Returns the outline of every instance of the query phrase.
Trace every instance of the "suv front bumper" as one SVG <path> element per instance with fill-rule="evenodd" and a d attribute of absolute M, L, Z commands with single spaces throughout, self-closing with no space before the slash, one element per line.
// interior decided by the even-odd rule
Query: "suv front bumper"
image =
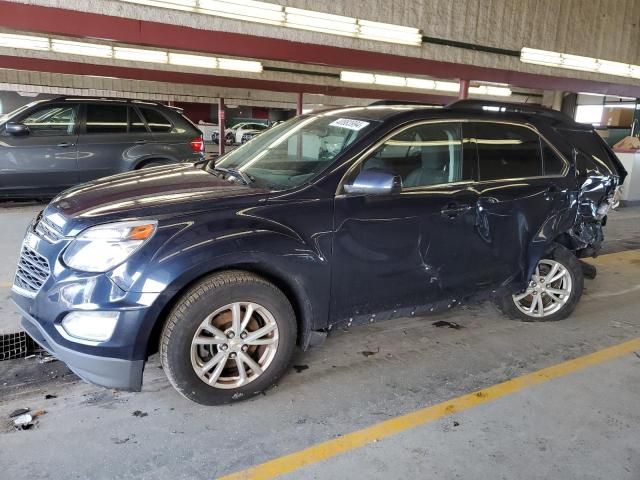
<path fill-rule="evenodd" d="M 77 375 L 84 380 L 105 387 L 125 390 L 140 391 L 142 383 L 142 377 L 144 366 L 144 360 L 130 360 L 92 355 L 71 349 L 56 342 L 39 323 L 35 318 L 30 315 L 14 300 L 14 302 L 22 316 L 21 326 L 40 346 L 63 362 Z"/>

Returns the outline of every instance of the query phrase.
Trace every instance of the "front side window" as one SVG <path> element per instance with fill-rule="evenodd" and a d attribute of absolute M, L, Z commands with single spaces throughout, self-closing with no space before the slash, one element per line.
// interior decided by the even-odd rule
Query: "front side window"
<path fill-rule="evenodd" d="M 31 135 L 38 136 L 46 136 L 69 135 L 73 134 L 75 130 L 77 107 L 72 105 L 61 105 L 57 106 L 52 106 L 41 108 L 29 114 L 20 121 L 27 126 Z"/>
<path fill-rule="evenodd" d="M 127 133 L 128 124 L 127 113 L 127 106 L 121 105 L 99 104 L 86 104 L 86 134 Z"/>
<path fill-rule="evenodd" d="M 401 132 L 387 141 L 363 163 L 361 169 L 380 169 L 401 177 L 405 188 L 447 184 L 471 179 L 471 161 L 464 162 L 461 129 L 460 123 L 428 123 L 415 126 Z"/>
<path fill-rule="evenodd" d="M 292 188 L 311 180 L 333 163 L 337 156 L 356 140 L 377 126 L 377 121 L 340 117 L 333 113 L 298 118 L 269 129 L 245 144 L 211 163 L 208 168 L 213 171 L 215 167 L 237 170 L 247 175 L 256 186 L 277 190 Z"/>
<path fill-rule="evenodd" d="M 540 139 L 537 133 L 526 127 L 506 124 L 482 123 L 475 123 L 475 139 L 479 160 L 479 179 L 482 181 L 543 176 L 543 167 L 541 154 Z"/>

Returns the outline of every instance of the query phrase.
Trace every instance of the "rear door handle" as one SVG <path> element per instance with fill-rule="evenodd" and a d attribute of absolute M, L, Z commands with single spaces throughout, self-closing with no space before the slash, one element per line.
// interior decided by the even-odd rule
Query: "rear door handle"
<path fill-rule="evenodd" d="M 448 218 L 454 218 L 470 210 L 471 206 L 467 204 L 454 204 L 452 203 L 441 209 L 441 215 Z"/>
<path fill-rule="evenodd" d="M 134 144 L 145 144 L 149 142 L 146 140 L 138 140 L 134 142 L 136 143 Z"/>
<path fill-rule="evenodd" d="M 73 143 L 67 142 L 62 142 L 56 145 L 59 147 L 64 148 L 66 148 L 74 145 Z"/>

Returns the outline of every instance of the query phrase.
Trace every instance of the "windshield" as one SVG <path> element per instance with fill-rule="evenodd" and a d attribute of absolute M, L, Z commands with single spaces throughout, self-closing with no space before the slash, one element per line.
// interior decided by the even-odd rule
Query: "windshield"
<path fill-rule="evenodd" d="M 341 117 L 334 112 L 304 117 L 297 117 L 266 131 L 237 149 L 215 160 L 215 168 L 232 169 L 240 172 L 259 187 L 277 190 L 293 188 L 311 180 L 332 163 L 336 157 L 358 138 L 370 131 L 377 123 L 373 122 Z M 208 168 L 214 168 L 213 161 Z"/>

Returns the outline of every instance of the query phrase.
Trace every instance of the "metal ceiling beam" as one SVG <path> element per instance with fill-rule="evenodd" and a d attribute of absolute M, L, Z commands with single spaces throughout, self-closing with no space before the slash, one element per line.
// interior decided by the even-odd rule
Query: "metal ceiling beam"
<path fill-rule="evenodd" d="M 587 91 L 598 93 L 634 97 L 640 97 L 640 86 L 535 74 L 388 54 L 324 45 L 289 41 L 244 34 L 206 30 L 155 22 L 11 2 L 0 0 L 0 27 L 42 33 L 84 38 L 99 38 L 118 42 L 231 56 L 255 58 L 276 61 L 329 66 L 370 71 L 381 71 L 449 78 L 460 78 L 503 83 L 526 88 L 573 91 Z"/>

